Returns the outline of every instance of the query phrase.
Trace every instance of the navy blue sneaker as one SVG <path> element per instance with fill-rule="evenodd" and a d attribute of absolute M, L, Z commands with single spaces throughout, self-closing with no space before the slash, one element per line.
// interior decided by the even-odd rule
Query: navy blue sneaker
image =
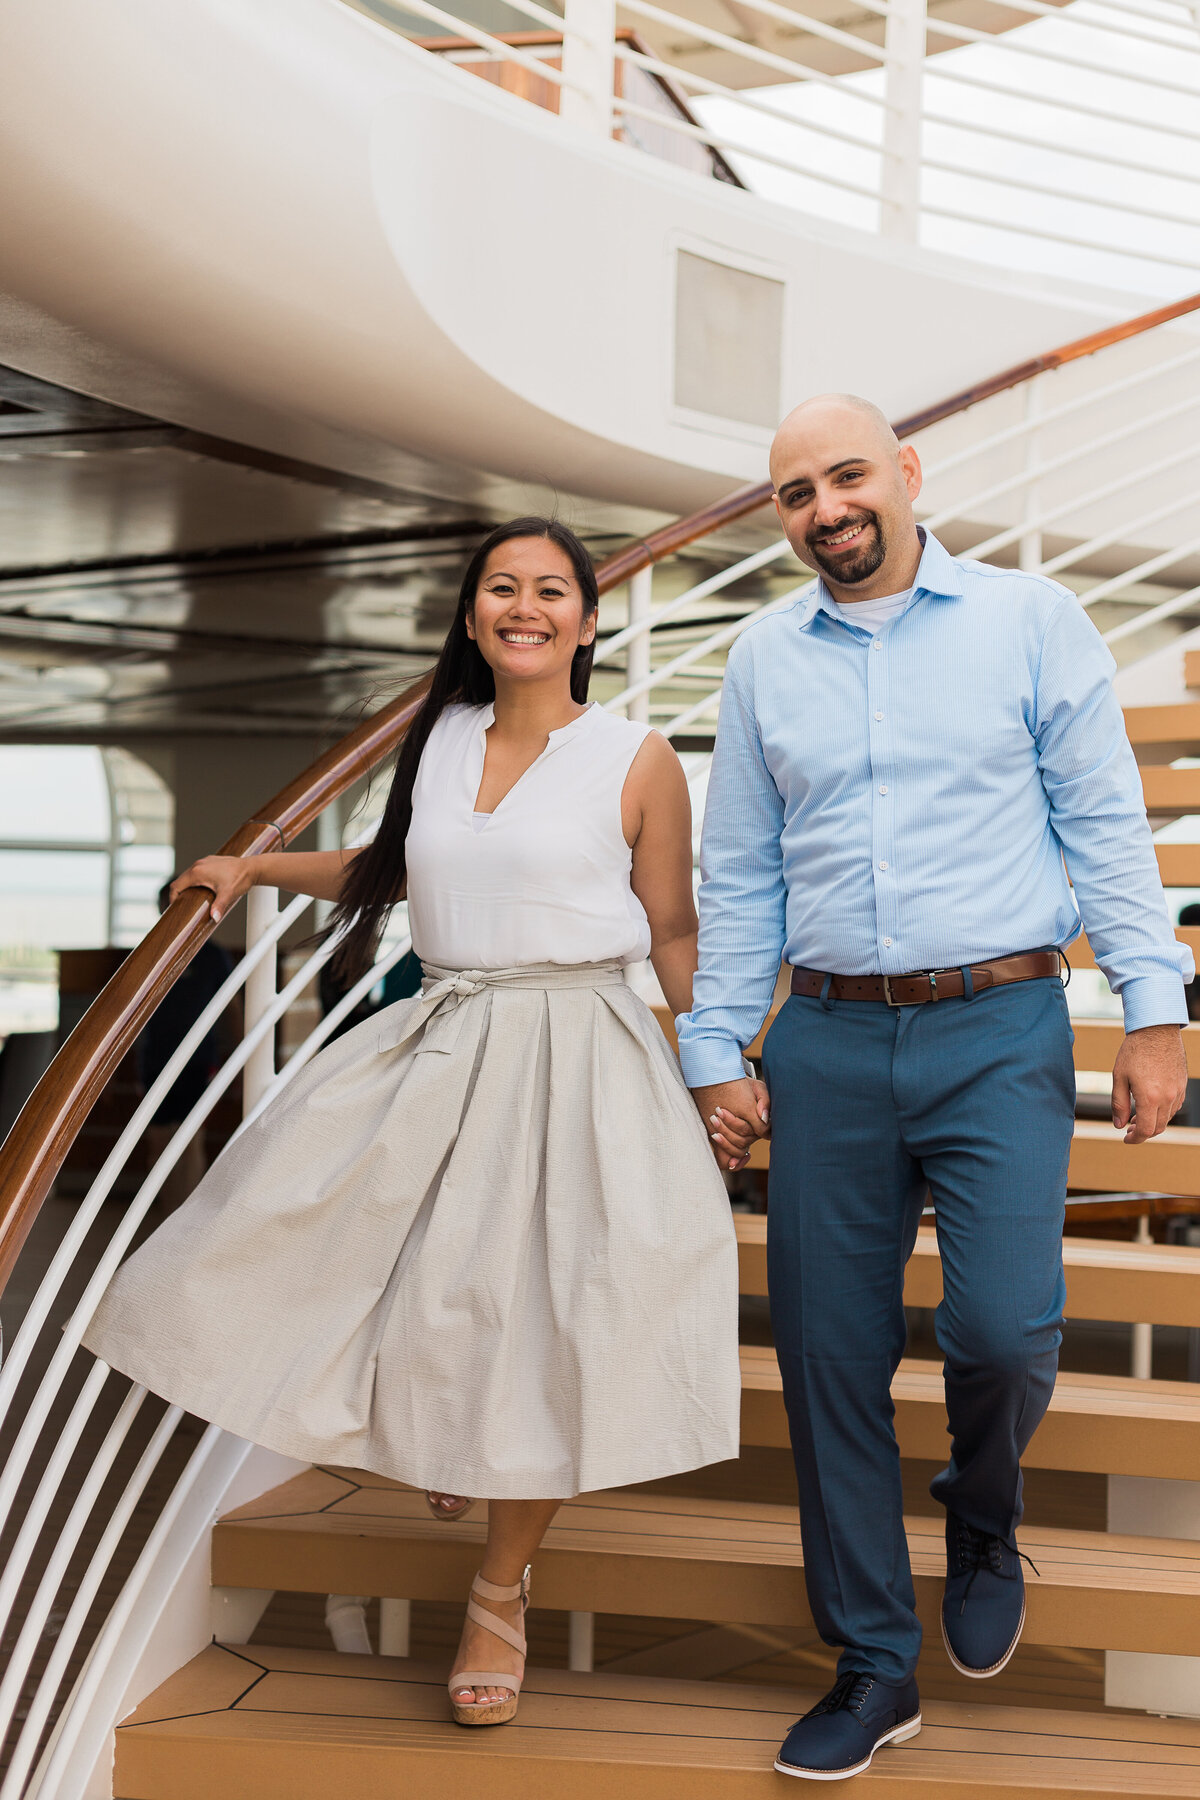
<path fill-rule="evenodd" d="M 851 1778 L 867 1769 L 876 1750 L 889 1743 L 898 1743 L 916 1735 L 921 1729 L 918 1688 L 914 1679 L 898 1687 L 884 1684 L 865 1672 L 851 1670 L 839 1677 L 828 1694 L 792 1727 L 773 1766 L 779 1773 L 805 1779 L 831 1781 Z"/>
<path fill-rule="evenodd" d="M 1020 1554 L 1013 1544 L 998 1536 L 982 1532 L 950 1512 L 946 1522 L 947 1576 L 941 1611 L 943 1639 L 952 1664 L 964 1676 L 981 1679 L 996 1675 L 1008 1664 L 1020 1640 L 1025 1618 L 1025 1590 Z"/>

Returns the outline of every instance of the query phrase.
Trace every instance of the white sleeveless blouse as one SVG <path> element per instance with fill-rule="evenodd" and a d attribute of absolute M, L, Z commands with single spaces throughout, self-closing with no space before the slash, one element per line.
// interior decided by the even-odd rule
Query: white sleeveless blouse
<path fill-rule="evenodd" d="M 494 719 L 494 707 L 452 706 L 439 717 L 422 754 L 414 787 L 412 820 L 406 841 L 408 908 L 413 947 L 423 962 L 444 968 L 505 968 L 548 963 L 639 962 L 649 954 L 650 934 L 646 913 L 630 887 L 632 853 L 622 831 L 621 796 L 630 767 L 650 728 L 609 714 L 593 703 L 583 715 L 549 735 L 548 746 L 489 816 L 473 812 L 484 767 L 486 731 Z"/>

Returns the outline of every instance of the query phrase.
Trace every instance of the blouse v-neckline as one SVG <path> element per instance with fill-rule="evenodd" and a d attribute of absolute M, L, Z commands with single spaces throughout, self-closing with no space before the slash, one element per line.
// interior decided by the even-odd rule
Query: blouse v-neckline
<path fill-rule="evenodd" d="M 596 702 L 589 702 L 584 712 L 563 726 L 549 732 L 546 746 L 510 787 L 489 813 L 478 810 L 477 803 L 486 768 L 486 733 L 495 720 L 494 704 L 488 702 L 482 710 L 477 740 L 479 751 L 478 773 L 475 780 L 471 818 L 472 829 L 478 834 L 495 817 L 538 766 L 591 718 L 596 709 Z"/>

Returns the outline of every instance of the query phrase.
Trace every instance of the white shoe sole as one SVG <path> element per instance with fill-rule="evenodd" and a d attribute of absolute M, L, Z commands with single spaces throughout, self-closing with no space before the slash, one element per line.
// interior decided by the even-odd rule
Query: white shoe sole
<path fill-rule="evenodd" d="M 823 1781 L 837 1781 L 851 1778 L 863 1772 L 869 1767 L 876 1751 L 890 1744 L 898 1744 L 916 1736 L 921 1729 L 922 1719 L 919 1713 L 884 1734 L 876 1743 L 866 1758 L 854 1766 L 835 1771 L 822 1771 L 801 1768 L 776 1759 L 773 1769 L 784 1775 L 804 1779 Z"/>
<path fill-rule="evenodd" d="M 1007 1650 L 1002 1658 L 990 1667 L 983 1669 L 972 1668 L 963 1664 L 956 1656 L 950 1644 L 945 1625 L 944 1617 L 941 1618 L 941 1629 L 943 1641 L 947 1654 L 954 1668 L 965 1677 L 972 1679 L 988 1679 L 998 1674 L 1007 1666 L 1020 1642 L 1026 1617 L 1026 1605 L 1023 1598 L 1022 1610 L 1015 1634 Z"/>

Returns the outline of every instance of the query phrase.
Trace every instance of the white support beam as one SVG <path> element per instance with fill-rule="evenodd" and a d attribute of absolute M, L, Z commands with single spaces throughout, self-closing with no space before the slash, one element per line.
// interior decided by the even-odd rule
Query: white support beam
<path fill-rule="evenodd" d="M 916 244 L 919 237 L 923 91 L 926 38 L 926 0 L 893 0 L 888 11 L 885 40 L 886 60 L 886 105 L 881 182 L 880 228 L 882 235 Z"/>
<path fill-rule="evenodd" d="M 614 0 L 566 0 L 563 26 L 564 35 L 560 113 L 565 120 L 600 138 L 612 138 L 613 118 L 616 13 Z"/>

